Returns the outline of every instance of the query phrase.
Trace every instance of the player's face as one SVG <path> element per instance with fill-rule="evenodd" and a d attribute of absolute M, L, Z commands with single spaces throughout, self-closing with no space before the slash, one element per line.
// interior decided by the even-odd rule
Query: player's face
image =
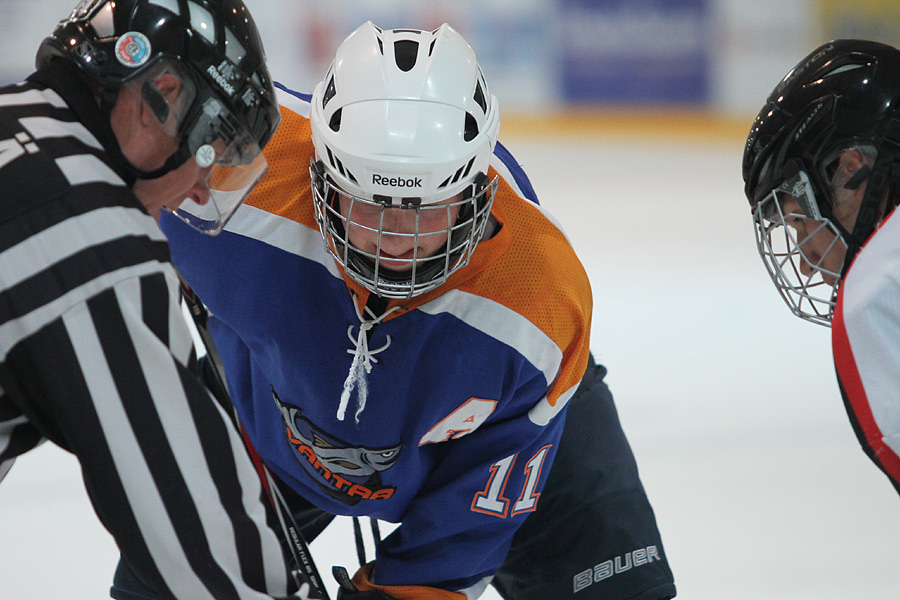
<path fill-rule="evenodd" d="M 839 239 L 832 229 L 828 227 L 826 221 L 808 218 L 804 216 L 796 200 L 789 198 L 782 202 L 782 209 L 785 214 L 785 224 L 794 229 L 799 247 L 801 251 L 802 260 L 798 261 L 798 266 L 802 274 L 808 276 L 812 275 L 814 271 L 818 271 L 822 274 L 822 278 L 826 283 L 834 285 L 836 279 L 836 274 L 840 273 L 846 254 L 846 246 Z"/>
<path fill-rule="evenodd" d="M 416 259 L 428 257 L 445 248 L 451 227 L 456 221 L 459 211 L 461 194 L 434 204 L 424 205 L 418 208 L 387 208 L 375 203 L 356 200 L 340 194 L 340 213 L 349 220 L 348 239 L 353 246 L 366 254 L 377 258 L 381 266 L 396 271 L 410 271 Z"/>
<path fill-rule="evenodd" d="M 847 247 L 839 238 L 834 228 L 829 226 L 825 220 L 810 218 L 804 215 L 797 200 L 790 196 L 786 196 L 782 203 L 785 224 L 795 230 L 799 247 L 803 257 L 798 266 L 803 274 L 809 276 L 815 271 L 819 271 L 824 281 L 833 285 L 837 278 L 835 274 L 840 273 L 847 253 Z M 836 221 L 847 231 L 852 232 L 867 183 L 862 183 L 857 189 L 849 190 L 841 185 L 832 186 L 833 199 L 832 220 Z"/>

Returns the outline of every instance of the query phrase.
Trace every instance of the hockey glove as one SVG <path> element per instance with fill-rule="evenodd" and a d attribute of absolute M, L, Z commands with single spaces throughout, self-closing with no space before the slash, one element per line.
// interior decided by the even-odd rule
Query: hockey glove
<path fill-rule="evenodd" d="M 350 578 L 344 567 L 335 566 L 333 569 L 333 575 L 339 584 L 337 600 L 395 600 L 383 592 L 375 589 L 364 591 L 359 590 Z"/>
<path fill-rule="evenodd" d="M 375 563 L 369 563 L 360 568 L 351 581 L 344 567 L 333 567 L 333 575 L 340 585 L 338 600 L 466 600 L 466 596 L 462 593 L 449 591 L 434 587 L 420 586 L 381 586 L 370 582 Z"/>

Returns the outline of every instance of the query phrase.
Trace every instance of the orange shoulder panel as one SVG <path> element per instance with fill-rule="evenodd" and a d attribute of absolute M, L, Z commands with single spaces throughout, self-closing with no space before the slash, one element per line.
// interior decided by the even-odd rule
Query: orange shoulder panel
<path fill-rule="evenodd" d="M 315 155 L 308 119 L 282 106 L 282 121 L 275 133 L 264 149 L 264 153 L 268 163 L 268 171 L 254 189 L 246 201 L 246 203 L 271 213 L 314 227 L 315 223 L 309 176 L 310 161 Z"/>
<path fill-rule="evenodd" d="M 548 398 L 553 406 L 560 395 L 577 384 L 583 376 L 588 360 L 592 306 L 592 294 L 589 280 L 582 264 L 564 234 L 531 202 L 522 198 L 501 178 L 492 212 L 502 227 L 494 238 L 480 244 L 476 252 L 486 250 L 484 270 L 473 279 L 462 285 L 462 289 L 472 285 L 472 292 L 492 298 L 527 318 L 559 346 L 563 354 L 562 369 Z"/>

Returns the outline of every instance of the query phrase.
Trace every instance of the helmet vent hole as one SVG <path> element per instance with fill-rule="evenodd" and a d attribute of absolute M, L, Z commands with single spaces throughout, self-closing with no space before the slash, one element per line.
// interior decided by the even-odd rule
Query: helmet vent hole
<path fill-rule="evenodd" d="M 113 19 L 113 8 L 108 2 L 105 7 L 91 20 L 91 24 L 96 32 L 98 37 L 103 38 L 114 36 L 116 31 Z M 179 14 L 177 5 L 173 8 L 163 6 L 176 14 Z"/>
<path fill-rule="evenodd" d="M 456 172 L 452 179 L 452 183 L 455 183 L 459 180 L 462 175 L 465 168 L 465 166 L 461 166 Z"/>
<path fill-rule="evenodd" d="M 395 62 L 401 71 L 408 72 L 415 66 L 417 59 L 419 43 L 412 40 L 399 40 L 394 43 Z"/>
<path fill-rule="evenodd" d="M 465 170 L 463 174 L 463 177 L 467 177 L 469 174 L 473 165 L 475 160 L 475 156 L 473 156 L 467 164 Z"/>
<path fill-rule="evenodd" d="M 429 57 L 432 56 L 436 44 L 436 40 L 432 40 L 431 45 L 430 43 L 428 55 Z"/>
<path fill-rule="evenodd" d="M 247 51 L 239 41 L 237 36 L 232 32 L 230 28 L 225 28 L 226 57 L 235 65 L 240 65 L 247 53 Z"/>
<path fill-rule="evenodd" d="M 837 75 L 845 72 L 855 70 L 869 65 L 855 64 L 847 64 L 838 67 L 829 72 L 825 74 L 826 77 L 831 76 Z"/>
<path fill-rule="evenodd" d="M 465 120 L 464 136 L 464 140 L 468 142 L 472 141 L 479 133 L 477 121 L 472 114 L 467 112 Z"/>
<path fill-rule="evenodd" d="M 442 188 L 443 188 L 447 187 L 450 183 L 451 178 L 449 177 L 444 181 L 437 187 Z"/>
<path fill-rule="evenodd" d="M 487 113 L 487 105 L 480 79 L 476 83 L 476 87 L 474 97 L 475 102 L 480 106 L 485 114 Z"/>
<path fill-rule="evenodd" d="M 342 113 L 342 109 L 338 109 L 332 116 L 329 122 L 329 126 L 332 131 L 336 132 L 340 131 L 341 125 Z"/>
<path fill-rule="evenodd" d="M 342 176 L 346 176 L 346 171 L 340 159 L 336 158 L 335 159 L 336 167 Z"/>
<path fill-rule="evenodd" d="M 334 78 L 333 74 L 332 74 L 324 94 L 323 95 L 322 106 L 323 110 L 328 103 L 336 94 L 336 90 L 335 85 Z"/>
<path fill-rule="evenodd" d="M 216 42 L 215 36 L 217 28 L 215 19 L 210 11 L 195 2 L 188 2 L 188 6 L 190 15 L 191 28 L 193 32 L 205 38 L 211 45 L 215 46 Z"/>

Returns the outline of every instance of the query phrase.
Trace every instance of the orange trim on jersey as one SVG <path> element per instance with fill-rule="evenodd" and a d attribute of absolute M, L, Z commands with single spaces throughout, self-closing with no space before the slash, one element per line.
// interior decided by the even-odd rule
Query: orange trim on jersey
<path fill-rule="evenodd" d="M 316 228 L 309 171 L 310 161 L 315 155 L 308 119 L 282 106 L 282 121 L 264 150 L 269 169 L 246 200 L 247 204 L 311 227 Z"/>
<path fill-rule="evenodd" d="M 834 312 L 832 320 L 832 343 L 834 359 L 839 381 L 843 389 L 846 400 L 853 413 L 850 417 L 855 419 L 865 439 L 860 441 L 868 446 L 874 461 L 892 480 L 896 486 L 900 481 L 900 457 L 885 443 L 883 434 L 875 419 L 870 407 L 865 389 L 855 361 L 843 318 L 843 286 L 839 286 L 836 304 L 839 309 Z"/>
<path fill-rule="evenodd" d="M 372 583 L 370 579 L 375 563 L 370 562 L 359 569 L 351 580 L 361 591 L 372 590 L 379 590 L 397 600 L 466 600 L 466 596 L 459 592 L 448 591 L 437 588 L 424 586 L 382 586 Z"/>
<path fill-rule="evenodd" d="M 498 222 L 499 230 L 493 237 L 479 243 L 468 266 L 452 275 L 443 287 L 401 303 L 413 309 L 439 297 L 451 288 L 489 298 L 528 319 L 557 344 L 563 353 L 562 368 L 548 395 L 549 403 L 554 406 L 561 395 L 579 383 L 587 367 L 590 339 L 592 300 L 590 284 L 583 266 L 563 233 L 544 217 L 539 208 L 518 195 L 501 177 L 492 208 L 492 215 Z M 491 168 L 489 178 L 498 174 Z"/>

